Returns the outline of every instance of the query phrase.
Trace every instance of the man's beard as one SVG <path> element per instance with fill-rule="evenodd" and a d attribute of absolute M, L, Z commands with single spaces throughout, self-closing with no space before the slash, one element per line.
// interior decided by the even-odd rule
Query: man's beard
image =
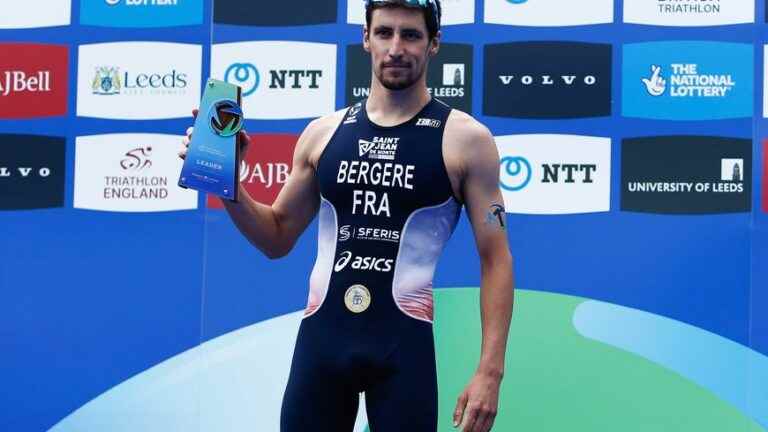
<path fill-rule="evenodd" d="M 378 77 L 383 87 L 389 90 L 395 91 L 407 89 L 411 87 L 419 81 L 425 70 L 422 69 L 420 73 L 414 75 L 410 73 L 412 69 L 407 69 L 407 73 L 402 73 L 398 78 L 392 79 L 385 77 L 385 67 L 383 67 L 379 70 L 381 71 Z"/>

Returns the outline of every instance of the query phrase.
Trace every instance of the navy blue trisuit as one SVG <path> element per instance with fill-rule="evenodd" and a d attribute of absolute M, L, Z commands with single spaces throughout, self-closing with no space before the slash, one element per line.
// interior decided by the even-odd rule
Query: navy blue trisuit
<path fill-rule="evenodd" d="M 310 279 L 309 299 L 299 331 L 281 413 L 281 432 L 351 432 L 356 418 L 360 392 L 365 392 L 366 410 L 371 432 L 433 432 L 437 430 L 437 380 L 432 322 L 433 316 L 432 279 L 437 261 L 459 218 L 461 203 L 454 195 L 444 162 L 442 148 L 444 129 L 451 108 L 433 97 L 416 116 L 404 123 L 391 127 L 376 126 L 367 116 L 364 101 L 350 107 L 320 157 L 317 168 L 321 199 L 319 211 L 318 254 Z"/>

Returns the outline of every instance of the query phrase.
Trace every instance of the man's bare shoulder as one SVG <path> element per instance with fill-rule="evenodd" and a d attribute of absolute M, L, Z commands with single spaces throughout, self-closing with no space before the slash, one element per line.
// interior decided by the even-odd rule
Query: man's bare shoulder
<path fill-rule="evenodd" d="M 316 162 L 344 117 L 347 107 L 332 113 L 312 120 L 307 126 L 301 136 L 297 145 L 297 153 L 299 152 L 306 157 L 312 166 L 316 166 Z"/>
<path fill-rule="evenodd" d="M 446 127 L 445 131 L 446 139 L 450 140 L 454 145 L 463 146 L 471 145 L 475 146 L 481 143 L 487 145 L 493 143 L 493 137 L 488 128 L 469 114 L 453 108 L 446 122 Z"/>
<path fill-rule="evenodd" d="M 345 108 L 335 112 L 315 119 L 310 122 L 305 129 L 302 135 L 306 135 L 308 137 L 319 138 L 329 133 L 333 133 L 340 123 L 347 109 Z"/>
<path fill-rule="evenodd" d="M 493 158 L 497 151 L 492 135 L 489 129 L 470 115 L 462 111 L 453 109 L 446 122 L 443 148 L 446 165 L 450 173 L 456 175 L 459 180 L 465 176 L 470 166 L 477 165 L 477 162 Z"/>

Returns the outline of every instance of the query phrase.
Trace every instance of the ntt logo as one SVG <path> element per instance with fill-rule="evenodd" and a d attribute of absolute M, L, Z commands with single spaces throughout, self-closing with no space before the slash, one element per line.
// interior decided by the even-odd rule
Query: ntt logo
<path fill-rule="evenodd" d="M 225 72 L 224 80 L 229 83 L 239 85 L 243 87 L 243 96 L 246 97 L 254 93 L 258 87 L 260 82 L 260 75 L 258 69 L 253 64 L 247 63 L 235 63 L 229 66 Z"/>
<path fill-rule="evenodd" d="M 520 157 L 507 156 L 501 159 L 500 164 L 502 168 L 502 174 L 500 177 L 500 186 L 504 189 L 510 191 L 517 191 L 526 187 L 530 181 L 532 176 L 532 171 L 531 166 L 527 159 Z"/>

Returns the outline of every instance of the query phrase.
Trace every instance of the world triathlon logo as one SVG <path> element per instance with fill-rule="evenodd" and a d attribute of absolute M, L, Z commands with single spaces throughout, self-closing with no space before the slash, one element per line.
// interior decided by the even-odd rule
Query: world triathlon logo
<path fill-rule="evenodd" d="M 257 68 L 253 64 L 247 63 L 234 63 L 226 69 L 224 76 L 224 80 L 225 82 L 241 86 L 243 90 L 243 96 L 247 97 L 255 92 L 260 83 L 260 75 Z"/>
<path fill-rule="evenodd" d="M 517 191 L 521 190 L 527 186 L 531 180 L 532 174 L 531 166 L 527 159 L 518 156 L 514 157 L 510 156 L 506 156 L 500 160 L 501 169 L 500 182 L 500 186 L 507 191 Z"/>
<path fill-rule="evenodd" d="M 222 100 L 214 103 L 210 110 L 208 115 L 210 128 L 213 132 L 220 136 L 225 137 L 233 136 L 241 130 L 243 121 L 243 115 L 242 110 L 238 104 L 231 100 Z"/>

